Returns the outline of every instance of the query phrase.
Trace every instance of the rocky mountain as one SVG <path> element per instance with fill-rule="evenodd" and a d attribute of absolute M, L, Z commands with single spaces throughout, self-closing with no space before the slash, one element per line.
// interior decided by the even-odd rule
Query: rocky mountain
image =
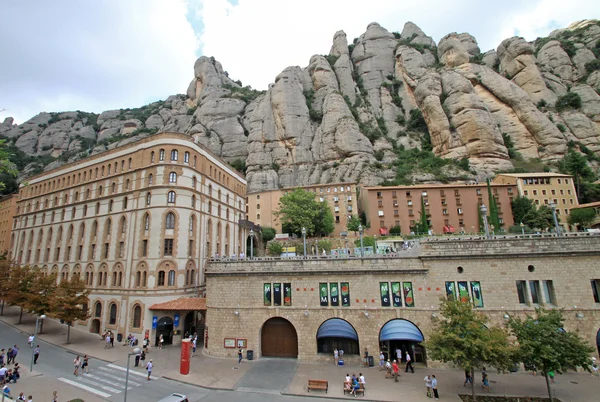
<path fill-rule="evenodd" d="M 531 42 L 515 37 L 504 40 L 497 49 L 482 53 L 475 38 L 467 33 L 449 33 L 437 43 L 412 22 L 406 23 L 402 32 L 390 32 L 376 23 L 369 24 L 365 33 L 349 44 L 344 31 L 336 31 L 329 55 L 314 55 L 305 68 L 295 66 L 284 69 L 266 91 L 256 91 L 231 79 L 218 61 L 208 57 L 199 57 L 194 66 L 194 77 L 185 95 L 176 95 L 140 108 L 105 111 L 99 115 L 85 112 L 41 113 L 21 125 L 15 125 L 9 117 L 0 126 L 0 135 L 31 158 L 23 172 L 24 176 L 115 147 L 161 131 L 175 131 L 189 134 L 237 168 L 246 172 L 250 192 L 291 186 L 352 180 L 367 184 L 463 180 L 525 165 L 534 169 L 551 168 L 573 144 L 588 154 L 597 155 L 600 149 L 600 21 L 586 19 Z"/>

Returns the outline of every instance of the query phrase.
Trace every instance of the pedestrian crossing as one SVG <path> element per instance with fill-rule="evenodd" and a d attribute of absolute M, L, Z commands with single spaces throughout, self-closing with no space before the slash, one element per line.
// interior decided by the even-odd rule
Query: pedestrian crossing
<path fill-rule="evenodd" d="M 125 389 L 125 384 L 126 368 L 112 364 L 107 364 L 109 365 L 96 367 L 87 374 L 82 374 L 68 378 L 62 377 L 57 380 L 76 387 L 101 397 L 108 398 L 112 395 L 122 393 Z M 145 371 L 141 372 L 129 369 L 128 391 L 147 382 L 147 375 Z"/>

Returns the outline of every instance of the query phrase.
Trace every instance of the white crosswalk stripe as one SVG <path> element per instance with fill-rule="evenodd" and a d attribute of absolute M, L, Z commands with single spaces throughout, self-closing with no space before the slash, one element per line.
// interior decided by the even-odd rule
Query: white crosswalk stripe
<path fill-rule="evenodd" d="M 98 366 L 88 374 L 82 374 L 68 378 L 61 377 L 57 380 L 66 383 L 104 398 L 108 398 L 113 395 L 122 393 L 125 388 L 125 378 L 126 368 L 112 364 L 102 366 Z M 144 372 L 139 372 L 134 369 L 130 369 L 128 383 L 128 391 L 145 383 L 148 375 Z"/>

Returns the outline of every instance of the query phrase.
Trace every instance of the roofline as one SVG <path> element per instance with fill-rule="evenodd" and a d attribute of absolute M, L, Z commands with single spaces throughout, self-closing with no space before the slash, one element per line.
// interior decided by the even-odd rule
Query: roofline
<path fill-rule="evenodd" d="M 349 186 L 347 185 L 352 185 L 356 186 L 358 184 L 355 182 L 336 182 L 338 183 L 315 184 L 305 185 L 299 186 L 285 187 L 278 189 L 259 191 L 248 193 L 248 195 L 255 194 L 265 193 L 277 191 L 282 191 L 300 189 L 310 188 L 329 187 L 334 187 L 340 185 Z"/>
<path fill-rule="evenodd" d="M 498 173 L 495 177 L 501 176 L 505 176 L 517 178 L 544 177 L 572 177 L 572 175 L 558 173 L 546 172 L 540 172 L 538 173 Z"/>
<path fill-rule="evenodd" d="M 487 187 L 487 183 L 483 183 L 463 184 L 434 184 L 430 185 L 424 184 L 418 185 L 396 186 L 365 186 L 360 188 L 367 190 L 392 189 L 412 189 L 435 188 L 443 189 L 446 188 L 454 188 L 458 187 L 462 188 L 475 187 Z M 517 184 L 507 183 L 498 183 L 490 182 L 490 187 L 513 187 Z"/>

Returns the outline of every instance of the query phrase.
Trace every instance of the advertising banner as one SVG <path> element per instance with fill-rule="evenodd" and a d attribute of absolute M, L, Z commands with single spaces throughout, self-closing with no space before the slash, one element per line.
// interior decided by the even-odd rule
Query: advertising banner
<path fill-rule="evenodd" d="M 343 307 L 349 307 L 350 305 L 350 298 L 349 283 L 345 282 L 341 282 L 340 285 L 342 304 Z"/>

